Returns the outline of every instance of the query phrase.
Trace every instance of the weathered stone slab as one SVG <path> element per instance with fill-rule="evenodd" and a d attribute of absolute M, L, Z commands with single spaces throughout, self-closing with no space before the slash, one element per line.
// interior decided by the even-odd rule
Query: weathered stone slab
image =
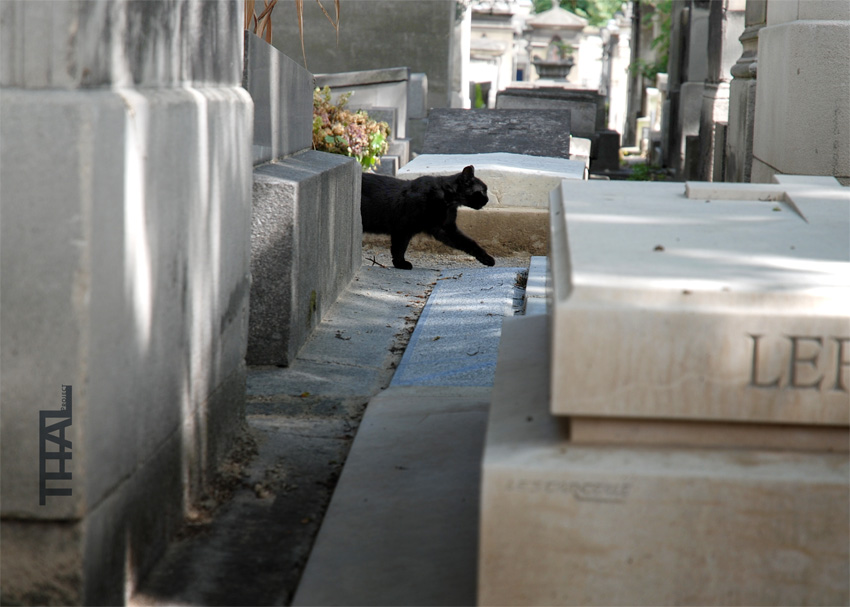
<path fill-rule="evenodd" d="M 346 93 L 352 93 L 347 106 L 353 110 L 363 109 L 371 114 L 370 108 L 395 108 L 397 114 L 395 124 L 391 134 L 393 138 L 407 138 L 408 102 L 408 85 L 411 71 L 406 67 L 391 68 L 337 73 L 319 74 L 315 77 L 316 86 L 321 88 L 327 86 L 331 88 L 334 98 Z"/>
<path fill-rule="evenodd" d="M 239 58 L 242 52 L 242 28 L 233 26 L 243 17 L 241 3 L 234 0 L 212 3 L 201 0 L 191 0 L 179 6 L 150 2 L 125 4 L 101 0 L 91 0 L 83 4 L 53 0 L 44 2 L 8 1 L 0 3 L 0 35 L 4 52 L 0 54 L 0 86 L 13 88 L 72 89 L 116 86 L 149 88 L 160 87 L 181 87 L 189 84 L 239 86 L 241 78 Z M 205 53 L 198 50 L 201 37 L 206 48 Z"/>
<path fill-rule="evenodd" d="M 392 386 L 371 399 L 291 604 L 296 606 L 361 605 L 474 605 L 478 534 L 477 496 L 480 476 L 480 459 L 489 393 L 487 388 L 449 387 Z"/>
<path fill-rule="evenodd" d="M 313 79 L 310 73 L 284 54 L 255 35 L 246 31 L 244 52 L 243 85 L 254 101 L 254 130 L 252 156 L 255 165 L 312 148 Z"/>
<path fill-rule="evenodd" d="M 496 109 L 532 110 L 536 112 L 554 110 L 571 111 L 571 121 L 570 125 L 572 134 L 592 139 L 594 132 L 605 129 L 605 98 L 595 90 L 580 90 L 561 87 L 537 87 L 531 88 L 511 87 L 497 93 L 496 102 Z"/>
<path fill-rule="evenodd" d="M 254 174 L 254 184 L 251 253 L 252 276 L 248 349 L 246 359 L 252 365 L 288 365 L 338 295 L 348 284 L 361 262 L 361 243 L 362 233 L 359 198 L 361 169 L 355 160 L 342 156 L 313 151 L 308 152 L 256 167 Z"/>
<path fill-rule="evenodd" d="M 477 154 L 497 152 L 557 158 L 569 158 L 571 123 L 570 112 L 566 110 L 542 110 L 532 112 L 514 109 L 494 110 L 431 109 L 422 154 Z"/>
<path fill-rule="evenodd" d="M 570 421 L 549 414 L 550 365 L 548 316 L 505 319 L 488 422 L 482 477 L 478 605 L 665 605 L 846 604 L 850 598 L 847 576 L 850 490 L 847 453 L 763 450 L 755 448 L 707 448 L 607 445 L 575 445 Z M 583 357 L 587 351 L 576 344 L 572 356 Z"/>
<path fill-rule="evenodd" d="M 552 412 L 559 415 L 667 418 L 847 426 L 850 421 L 850 307 L 850 189 L 798 178 L 776 185 L 688 183 L 686 197 L 682 184 L 566 182 L 552 194 L 552 231 L 553 343 Z"/>
<path fill-rule="evenodd" d="M 163 551 L 230 446 L 243 415 L 250 276 L 251 99 L 240 85 L 241 29 L 232 27 L 240 12 L 238 2 L 121 3 L 5 2 L 0 9 L 0 261 L 1 387 L 0 430 L 1 602 L 13 604 L 120 604 Z M 199 52 L 198 40 L 210 45 Z"/>
<path fill-rule="evenodd" d="M 850 177 L 850 123 L 842 118 L 850 113 L 850 97 L 846 93 L 850 80 L 850 4 L 843 2 L 812 2 L 792 0 L 785 2 L 771 1 L 767 13 L 767 23 L 758 33 L 758 93 L 755 97 L 752 149 L 752 182 L 767 182 L 774 173 L 830 175 L 846 178 Z M 827 57 L 830 68 L 824 69 Z"/>
<path fill-rule="evenodd" d="M 420 119 L 427 118 L 428 108 L 427 102 L 428 86 L 427 74 L 419 72 L 420 73 L 411 73 L 408 83 L 408 119 Z"/>

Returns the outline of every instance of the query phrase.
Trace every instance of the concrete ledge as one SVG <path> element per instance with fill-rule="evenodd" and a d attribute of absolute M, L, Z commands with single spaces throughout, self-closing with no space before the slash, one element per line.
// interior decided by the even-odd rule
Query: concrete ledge
<path fill-rule="evenodd" d="M 490 388 L 453 388 L 418 387 L 391 387 L 371 400 L 363 418 L 292 604 L 297 605 L 473 605 L 475 600 L 475 574 L 478 531 L 477 497 L 480 475 L 480 459 Z"/>
<path fill-rule="evenodd" d="M 410 71 L 408 67 L 396 67 L 390 68 L 323 74 L 316 74 L 315 78 L 318 87 L 328 86 L 334 88 L 369 85 L 396 82 L 407 82 L 410 77 Z"/>
<path fill-rule="evenodd" d="M 627 447 L 612 445 L 577 446 L 571 442 L 569 421 L 549 415 L 549 324 L 547 316 L 505 319 L 487 430 L 482 478 L 478 605 L 482 605 L 848 604 L 848 528 L 850 495 L 847 453 L 784 452 L 750 449 Z"/>
<path fill-rule="evenodd" d="M 533 256 L 530 261 L 529 270 L 526 288 L 524 312 L 525 316 L 540 315 L 544 315 L 548 313 L 548 296 L 547 296 L 549 277 L 548 258 L 543 256 Z"/>
<path fill-rule="evenodd" d="M 253 365 L 289 365 L 323 315 L 352 278 L 361 262 L 362 225 L 360 215 L 360 167 L 354 159 L 309 150 L 301 154 L 257 167 L 254 173 L 254 203 L 251 265 L 253 280 L 251 289 L 249 335 L 247 362 Z"/>

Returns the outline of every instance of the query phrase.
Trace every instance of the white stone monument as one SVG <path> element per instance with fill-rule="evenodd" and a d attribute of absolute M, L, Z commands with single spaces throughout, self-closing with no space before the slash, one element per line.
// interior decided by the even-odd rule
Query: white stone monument
<path fill-rule="evenodd" d="M 242 87 L 243 30 L 241 2 L 128 3 L 99 0 L 84 2 L 0 2 L 0 268 L 0 323 L 2 327 L 0 408 L 0 602 L 7 604 L 123 604 L 200 498 L 244 419 L 245 366 L 250 288 L 251 164 L 252 99 Z"/>
<path fill-rule="evenodd" d="M 550 314 L 505 323 L 490 415 L 483 467 L 479 604 L 630 604 L 846 604 L 850 598 L 848 426 L 850 422 L 850 191 L 831 178 L 779 176 L 774 184 L 630 184 L 614 182 L 564 182 L 553 194 Z"/>
<path fill-rule="evenodd" d="M 751 182 L 769 182 L 773 174 L 830 175 L 846 179 L 850 176 L 850 97 L 847 93 L 850 86 L 850 3 L 842 1 L 818 0 L 768 0 L 765 25 L 758 33 L 757 89 L 754 112 Z"/>

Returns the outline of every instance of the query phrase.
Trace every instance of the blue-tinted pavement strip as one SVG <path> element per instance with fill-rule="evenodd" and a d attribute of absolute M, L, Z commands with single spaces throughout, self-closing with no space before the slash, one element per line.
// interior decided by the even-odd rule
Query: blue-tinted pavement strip
<path fill-rule="evenodd" d="M 518 276 L 525 268 L 500 267 L 496 268 L 467 268 L 443 272 L 438 280 L 418 321 L 390 386 L 456 386 L 475 387 L 492 386 L 493 382 L 501 330 L 502 319 L 521 311 L 523 291 L 517 286 Z"/>

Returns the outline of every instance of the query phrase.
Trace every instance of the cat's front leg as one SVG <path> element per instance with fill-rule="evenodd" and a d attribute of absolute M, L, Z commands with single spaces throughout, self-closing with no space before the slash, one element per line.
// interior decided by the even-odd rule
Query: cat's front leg
<path fill-rule="evenodd" d="M 411 263 L 405 260 L 404 256 L 412 236 L 408 234 L 403 234 L 395 233 L 391 235 L 391 254 L 394 267 L 398 269 L 411 270 L 413 267 Z"/>
<path fill-rule="evenodd" d="M 482 264 L 488 266 L 495 266 L 495 259 L 490 255 L 473 239 L 464 233 L 455 226 L 444 226 L 442 229 L 436 230 L 431 233 L 436 239 L 452 247 L 467 253 L 473 256 Z"/>

